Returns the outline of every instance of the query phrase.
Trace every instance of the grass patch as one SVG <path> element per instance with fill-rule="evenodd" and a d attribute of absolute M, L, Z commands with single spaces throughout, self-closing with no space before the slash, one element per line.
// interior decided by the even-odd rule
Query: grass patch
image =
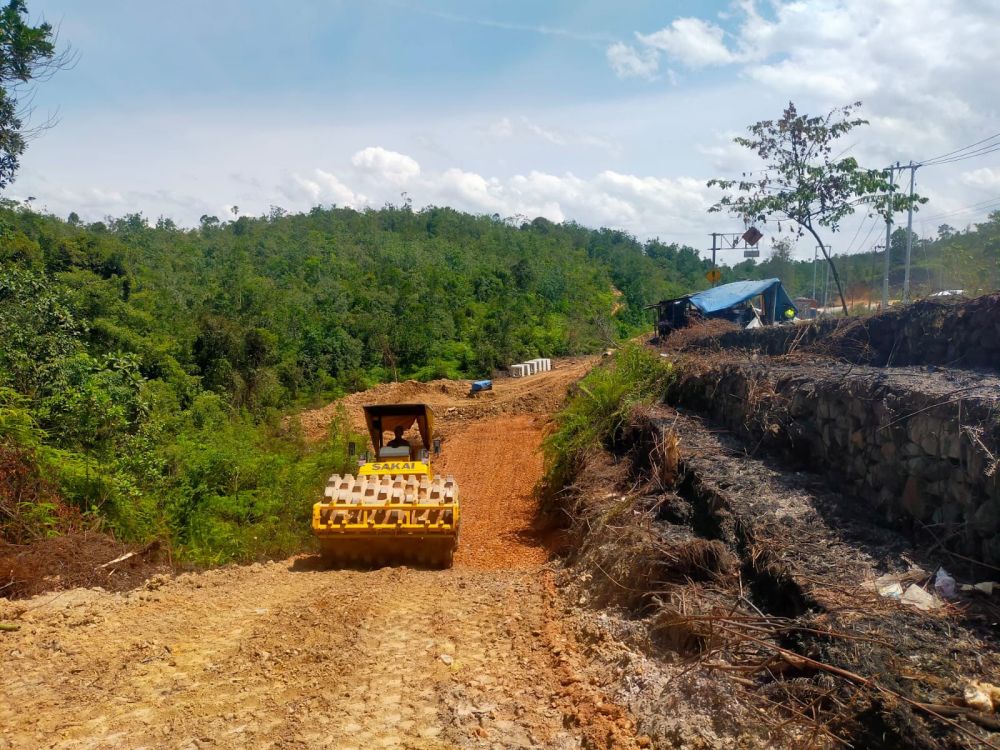
<path fill-rule="evenodd" d="M 578 472 L 585 456 L 597 449 L 610 447 L 621 434 L 634 408 L 642 404 L 650 405 L 662 401 L 675 375 L 674 366 L 657 353 L 637 344 L 627 344 L 610 361 L 592 370 L 577 386 L 571 394 L 566 405 L 555 417 L 555 427 L 543 444 L 546 469 L 543 485 L 545 497 L 550 498 L 570 484 Z"/>

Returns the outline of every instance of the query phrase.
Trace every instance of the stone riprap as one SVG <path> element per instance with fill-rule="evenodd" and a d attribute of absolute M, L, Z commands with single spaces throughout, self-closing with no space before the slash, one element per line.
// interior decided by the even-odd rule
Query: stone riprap
<path fill-rule="evenodd" d="M 918 367 L 884 369 L 828 362 L 799 365 L 766 360 L 729 361 L 706 365 L 703 360 L 680 361 L 680 377 L 667 400 L 679 407 L 699 412 L 745 439 L 746 444 L 776 453 L 791 464 L 828 476 L 832 488 L 870 503 L 872 518 L 912 531 L 933 534 L 954 551 L 990 565 L 1000 565 L 1000 485 L 995 459 L 1000 456 L 1000 379 L 975 372 Z"/>
<path fill-rule="evenodd" d="M 813 352 L 880 367 L 928 364 L 964 368 L 980 368 L 1000 371 L 1000 292 L 961 302 L 929 299 L 866 318 L 824 318 L 815 322 L 727 332 L 721 335 L 686 341 L 686 348 L 743 349 L 769 355 L 782 355 L 791 352 Z"/>

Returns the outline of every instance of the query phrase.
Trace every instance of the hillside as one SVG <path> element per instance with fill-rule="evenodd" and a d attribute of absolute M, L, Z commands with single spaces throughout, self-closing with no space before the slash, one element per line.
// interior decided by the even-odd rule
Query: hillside
<path fill-rule="evenodd" d="M 635 332 L 644 320 L 643 304 L 697 284 L 705 269 L 694 249 L 639 242 L 625 233 L 536 220 L 522 225 L 437 207 L 415 212 L 407 206 L 362 212 L 333 208 L 292 215 L 274 207 L 268 216 L 224 222 L 206 215 L 196 229 L 183 229 L 162 217 L 152 226 L 139 214 L 85 225 L 72 213 L 67 222 L 8 202 L 0 210 L 0 333 L 6 345 L 0 353 L 0 504 L 0 533 L 7 542 L 21 542 L 73 528 L 101 528 L 129 541 L 166 537 L 182 558 L 211 563 L 290 551 L 300 546 L 308 507 L 321 477 L 344 463 L 348 421 L 334 420 L 331 440 L 309 445 L 283 414 L 391 379 L 483 376 L 525 356 L 561 356 L 593 352 Z"/>

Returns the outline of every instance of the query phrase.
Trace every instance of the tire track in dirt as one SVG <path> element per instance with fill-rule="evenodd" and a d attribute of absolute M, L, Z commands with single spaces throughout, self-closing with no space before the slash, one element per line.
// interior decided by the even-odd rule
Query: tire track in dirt
<path fill-rule="evenodd" d="M 0 690 L 0 748 L 241 748 L 245 747 L 394 748 L 563 748 L 592 747 L 630 747 L 631 724 L 577 676 L 581 657 L 549 606 L 551 579 L 536 570 L 504 571 L 382 569 L 370 572 L 313 570 L 302 559 L 179 577 L 157 589 L 119 595 L 76 589 L 22 615 L 22 631 L 3 641 L 3 656 L 11 671 Z"/>
<path fill-rule="evenodd" d="M 525 568 L 542 564 L 550 557 L 542 536 L 534 530 L 537 510 L 535 486 L 542 473 L 541 444 L 545 422 L 530 414 L 486 419 L 452 427 L 443 443 L 442 455 L 434 464 L 435 472 L 454 476 L 459 487 L 462 513 L 460 540 L 455 559 L 456 566 L 481 569 Z"/>

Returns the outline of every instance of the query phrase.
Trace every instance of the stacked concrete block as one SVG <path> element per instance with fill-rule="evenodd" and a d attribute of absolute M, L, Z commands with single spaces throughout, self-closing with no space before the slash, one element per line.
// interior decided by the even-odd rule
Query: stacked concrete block
<path fill-rule="evenodd" d="M 547 358 L 539 358 L 531 360 L 531 362 L 536 364 L 537 372 L 546 372 L 551 370 L 551 360 Z"/>
<path fill-rule="evenodd" d="M 518 378 L 549 371 L 551 370 L 551 359 L 545 358 L 536 358 L 523 363 L 516 364 L 510 366 L 510 371 L 511 377 Z"/>

